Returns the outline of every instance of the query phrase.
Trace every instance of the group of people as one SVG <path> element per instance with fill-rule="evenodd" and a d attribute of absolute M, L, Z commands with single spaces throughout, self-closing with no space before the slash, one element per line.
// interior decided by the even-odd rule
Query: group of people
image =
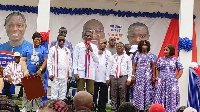
<path fill-rule="evenodd" d="M 7 65 L 7 66 L 4 70 L 3 77 L 11 84 L 19 84 L 23 87 L 21 84 L 21 77 L 28 77 L 31 75 L 35 75 L 44 80 L 44 74 L 47 68 L 49 74 L 49 78 L 51 81 L 51 99 L 56 99 L 65 100 L 67 89 L 67 84 L 73 77 L 77 83 L 77 92 L 85 90 L 93 96 L 94 108 L 96 111 L 97 107 L 99 112 L 105 112 L 106 104 L 108 101 L 108 88 L 110 85 L 111 107 L 111 111 L 113 112 L 117 111 L 120 105 L 124 102 L 130 101 L 139 111 L 143 112 L 147 109 L 147 105 L 154 103 L 162 104 L 167 112 L 176 112 L 179 107 L 180 99 L 178 83 L 178 80 L 181 76 L 183 72 L 183 67 L 179 60 L 172 56 L 176 53 L 174 48 L 171 44 L 164 47 L 164 57 L 159 58 L 156 64 L 156 56 L 150 52 L 149 32 L 148 28 L 145 24 L 137 22 L 130 25 L 128 29 L 128 33 L 127 37 L 130 44 L 124 44 L 121 42 L 116 43 L 116 38 L 110 37 L 108 41 L 106 40 L 102 23 L 95 19 L 92 19 L 84 24 L 83 28 L 82 37 L 83 41 L 77 44 L 73 49 L 71 43 L 66 40 L 67 29 L 63 27 L 60 28 L 58 33 L 57 39 L 51 43 L 49 51 L 44 47 L 39 44 L 41 44 L 42 36 L 37 32 L 32 35 L 33 45 L 26 45 L 21 52 L 19 51 L 14 53 L 14 62 Z M 21 14 L 17 13 L 18 14 L 10 14 L 5 21 L 5 28 L 14 32 L 7 36 L 17 40 L 13 40 L 21 43 L 26 42 L 23 37 L 24 31 L 26 28 L 25 19 Z M 21 91 L 23 95 L 23 110 L 27 112 L 40 110 L 41 97 L 30 101 L 27 100 L 26 93 L 22 88 Z M 12 44 L 11 40 L 8 44 L 3 44 L 4 47 Z M 19 19 L 21 23 L 17 22 L 14 18 Z M 14 47 L 12 51 L 16 51 Z"/>
<path fill-rule="evenodd" d="M 57 99 L 53 99 L 49 100 L 39 106 L 39 112 L 74 112 L 73 110 L 75 110 L 75 112 L 94 112 L 93 110 L 94 110 L 93 96 L 89 93 L 85 91 L 80 91 L 75 95 L 73 99 L 73 103 L 71 106 L 66 104 L 64 101 Z M 6 99 L 0 98 L 0 109 L 1 111 L 16 112 L 20 112 L 18 105 L 13 101 L 10 99 Z M 117 111 L 118 112 L 138 112 L 134 105 L 132 103 L 128 102 L 123 102 L 125 103 L 122 103 Z M 149 112 L 165 112 L 165 108 L 160 104 L 153 104 L 148 111 Z M 182 106 L 176 111 L 179 112 L 197 112 L 197 110 L 191 107 Z"/>

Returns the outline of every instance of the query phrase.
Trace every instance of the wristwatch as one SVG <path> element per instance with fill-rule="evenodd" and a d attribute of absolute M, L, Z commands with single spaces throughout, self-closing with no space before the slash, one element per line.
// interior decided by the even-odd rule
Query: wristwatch
<path fill-rule="evenodd" d="M 42 68 L 38 69 L 42 72 Z"/>

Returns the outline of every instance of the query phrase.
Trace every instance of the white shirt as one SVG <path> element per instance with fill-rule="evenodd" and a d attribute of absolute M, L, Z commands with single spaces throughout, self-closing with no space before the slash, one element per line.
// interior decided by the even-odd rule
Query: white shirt
<path fill-rule="evenodd" d="M 61 48 L 58 46 L 52 46 L 54 47 L 51 47 L 49 51 L 47 63 L 47 67 L 49 72 L 49 76 L 53 75 L 54 77 L 55 73 L 55 70 L 54 72 L 55 66 L 55 53 L 56 47 L 57 47 L 57 54 L 58 58 L 57 56 L 58 60 L 57 64 L 58 74 L 57 73 L 58 76 L 56 77 L 61 78 L 65 78 L 67 77 L 66 70 L 66 57 L 67 59 L 66 55 L 68 55 L 68 74 L 71 78 L 72 76 L 72 60 L 70 50 L 66 47 Z M 67 50 L 67 54 L 66 52 Z"/>
<path fill-rule="evenodd" d="M 107 73 L 108 69 L 107 71 L 108 67 L 108 63 L 110 62 L 110 59 L 112 55 L 110 51 L 109 50 L 105 50 L 104 52 L 103 50 L 103 54 L 97 56 L 99 56 L 99 62 L 100 63 L 96 64 L 97 68 L 95 77 L 95 81 L 97 82 L 101 82 L 106 83 L 106 75 L 108 72 Z"/>
<path fill-rule="evenodd" d="M 109 75 L 109 74 L 114 76 L 115 74 L 115 73 L 117 66 L 117 56 L 118 58 L 119 64 L 121 61 L 121 66 L 117 67 L 119 68 L 118 71 L 121 71 L 121 75 L 126 76 L 128 76 L 127 81 L 131 81 L 132 69 L 132 63 L 130 57 L 125 53 L 123 53 L 123 54 L 119 56 L 116 54 L 114 54 L 111 58 L 109 65 L 108 72 L 107 70 L 108 74 L 106 76 L 106 80 L 110 80 Z"/>
<path fill-rule="evenodd" d="M 13 61 L 14 62 L 10 62 L 5 68 L 3 72 L 4 77 L 8 75 L 12 78 L 13 82 L 12 80 L 12 84 L 19 84 L 21 82 L 21 78 L 25 77 L 24 76 L 22 69 L 20 64 L 18 64 Z M 7 80 L 7 78 L 4 79 Z"/>
<path fill-rule="evenodd" d="M 128 51 L 134 53 L 137 49 L 138 51 L 138 45 L 132 45 L 130 51 Z"/>
<path fill-rule="evenodd" d="M 91 43 L 92 44 L 90 44 L 93 50 L 93 52 L 89 51 L 90 57 L 89 75 L 89 78 L 88 76 L 84 76 L 86 75 L 85 72 L 85 55 L 87 51 L 88 53 L 88 51 L 84 43 L 85 42 L 82 42 L 78 43 L 75 47 L 73 55 L 73 64 L 74 74 L 78 74 L 79 76 L 79 78 L 90 79 L 95 80 L 95 63 L 98 63 L 99 62 L 98 55 L 98 50 L 97 46 Z M 88 61 L 86 62 L 88 63 Z M 88 68 L 88 64 L 87 65 Z"/>

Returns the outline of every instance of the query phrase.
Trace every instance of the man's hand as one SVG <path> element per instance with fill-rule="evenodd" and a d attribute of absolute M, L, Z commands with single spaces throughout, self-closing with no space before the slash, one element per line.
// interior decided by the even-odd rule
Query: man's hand
<path fill-rule="evenodd" d="M 88 46 L 87 44 L 87 49 L 91 51 L 92 53 L 93 51 L 93 50 L 90 44 Z"/>
<path fill-rule="evenodd" d="M 135 77 L 132 77 L 131 82 L 133 85 L 137 82 L 136 81 Z"/>
<path fill-rule="evenodd" d="M 109 86 L 110 82 L 110 80 L 107 80 L 106 82 L 107 88 Z"/>
<path fill-rule="evenodd" d="M 68 83 L 71 81 L 72 77 L 69 76 L 68 79 Z"/>
<path fill-rule="evenodd" d="M 52 81 L 54 80 L 54 76 L 52 75 L 48 78 Z"/>
<path fill-rule="evenodd" d="M 127 81 L 126 84 L 128 86 L 132 85 L 131 84 L 131 81 Z"/>
<path fill-rule="evenodd" d="M 41 70 L 39 70 L 36 72 L 36 76 L 40 76 L 41 74 Z"/>
<path fill-rule="evenodd" d="M 103 50 L 99 50 L 98 53 L 99 55 L 103 54 Z"/>
<path fill-rule="evenodd" d="M 9 81 L 7 82 L 12 83 L 12 79 L 9 75 L 8 80 Z"/>
<path fill-rule="evenodd" d="M 74 74 L 74 77 L 77 82 L 79 79 L 79 78 L 78 74 Z"/>

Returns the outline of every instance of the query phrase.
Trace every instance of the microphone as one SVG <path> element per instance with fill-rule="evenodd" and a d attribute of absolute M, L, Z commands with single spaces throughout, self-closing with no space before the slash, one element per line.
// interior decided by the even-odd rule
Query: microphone
<path fill-rule="evenodd" d="M 91 41 L 90 42 L 89 40 L 85 42 L 87 43 L 85 44 L 90 45 Z M 89 52 L 89 49 L 86 51 Z"/>
<path fill-rule="evenodd" d="M 89 41 L 85 42 L 89 45 L 90 45 L 91 41 Z"/>

